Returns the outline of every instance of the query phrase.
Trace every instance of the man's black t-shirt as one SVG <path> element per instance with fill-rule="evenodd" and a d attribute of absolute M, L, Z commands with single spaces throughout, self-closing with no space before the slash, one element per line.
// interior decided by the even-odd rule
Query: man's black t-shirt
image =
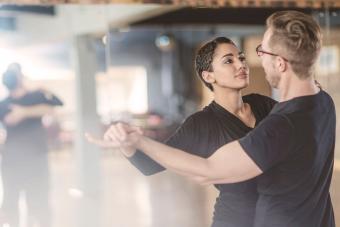
<path fill-rule="evenodd" d="M 19 160 L 20 157 L 29 158 L 30 154 L 45 152 L 47 151 L 47 142 L 46 133 L 42 125 L 41 117 L 31 117 L 23 120 L 15 125 L 6 125 L 4 124 L 6 128 L 7 136 L 4 148 L 4 157 L 9 155 L 14 157 Z M 0 121 L 3 121 L 6 115 L 11 112 L 11 105 L 17 105 L 25 107 L 30 107 L 42 104 L 49 105 L 53 106 L 62 105 L 62 102 L 54 95 L 48 92 L 38 90 L 34 91 L 31 91 L 19 98 L 8 97 L 0 102 Z"/>
<path fill-rule="evenodd" d="M 227 143 L 245 136 L 252 128 L 248 127 L 237 117 L 226 110 L 215 102 L 213 102 L 202 110 L 188 117 L 180 127 L 166 143 L 170 146 L 183 150 L 202 157 L 208 157 L 216 150 L 223 145 Z M 214 215 L 214 221 L 225 223 L 224 226 L 233 227 L 249 227 L 253 225 L 255 209 L 255 205 L 258 197 L 256 189 L 256 179 L 234 184 L 215 185 L 220 192 L 219 196 L 216 201 Z M 276 102 L 268 97 L 256 94 L 252 94 L 243 97 L 243 101 L 250 105 L 256 120 L 257 125 L 263 118 L 267 116 Z M 152 160 L 141 152 L 137 151 L 135 155 L 129 159 L 131 163 L 137 167 L 142 172 L 146 175 L 150 175 L 164 170 L 164 168 Z"/>
<path fill-rule="evenodd" d="M 329 95 L 321 90 L 318 94 L 294 98 L 294 99 L 276 104 L 269 116 L 265 119 L 252 131 L 245 137 L 240 140 L 241 146 L 264 173 L 258 177 L 258 187 L 259 197 L 256 208 L 255 227 L 335 227 L 332 205 L 329 193 L 329 189 L 333 170 L 336 120 L 334 103 Z"/>

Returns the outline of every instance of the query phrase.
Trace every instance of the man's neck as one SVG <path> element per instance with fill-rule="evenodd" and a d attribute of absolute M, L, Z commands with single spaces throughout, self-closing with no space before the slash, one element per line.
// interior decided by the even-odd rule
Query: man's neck
<path fill-rule="evenodd" d="M 313 95 L 317 94 L 320 90 L 320 88 L 316 85 L 314 80 L 312 76 L 307 79 L 302 80 L 297 77 L 297 76 L 293 75 L 289 77 L 281 77 L 283 78 L 280 82 L 279 88 L 280 94 L 280 102 L 287 101 L 297 97 L 312 95 Z"/>

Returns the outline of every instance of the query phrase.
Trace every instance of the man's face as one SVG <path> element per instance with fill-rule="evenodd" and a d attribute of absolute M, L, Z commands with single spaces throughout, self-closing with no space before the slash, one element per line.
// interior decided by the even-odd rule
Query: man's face
<path fill-rule="evenodd" d="M 281 77 L 280 73 L 278 71 L 275 66 L 275 61 L 276 57 L 268 54 L 264 54 L 261 56 L 262 66 L 264 69 L 266 76 L 266 78 L 270 85 L 274 88 L 278 88 L 278 87 Z M 268 28 L 264 34 L 262 42 L 262 49 L 268 52 L 273 52 L 269 46 L 269 41 L 272 33 L 270 29 L 269 30 Z"/>

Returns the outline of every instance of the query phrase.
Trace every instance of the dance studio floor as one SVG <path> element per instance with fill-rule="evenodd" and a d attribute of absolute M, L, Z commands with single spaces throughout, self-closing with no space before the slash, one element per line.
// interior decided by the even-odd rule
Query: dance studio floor
<path fill-rule="evenodd" d="M 51 184 L 50 200 L 53 214 L 53 227 L 85 227 L 84 223 L 98 227 L 204 227 L 209 226 L 213 204 L 215 199 L 216 192 L 213 188 L 198 186 L 184 178 L 170 173 L 163 173 L 150 177 L 145 177 L 135 170 L 125 158 L 119 155 L 104 151 L 101 156 L 100 170 L 101 174 L 97 193 L 88 196 L 76 187 L 77 182 L 74 158 L 70 151 L 50 152 Z M 336 161 L 333 182 L 331 190 L 335 212 L 340 214 L 340 193 L 334 193 L 340 191 L 340 161 Z M 21 206 L 23 221 L 20 227 L 26 227 L 25 206 Z M 78 211 L 85 208 L 80 206 L 85 200 L 88 205 L 87 215 Z M 340 225 L 340 216 L 337 216 L 337 224 Z"/>
<path fill-rule="evenodd" d="M 212 208 L 206 199 L 207 193 L 212 193 L 209 189 L 197 185 L 183 178 L 170 173 L 161 173 L 152 177 L 146 177 L 141 174 L 122 156 L 108 152 L 104 152 L 101 158 L 101 182 L 99 202 L 100 206 L 95 210 L 98 216 L 94 218 L 98 221 L 97 227 L 173 227 L 177 226 L 190 227 L 200 227 L 209 226 L 208 221 L 210 218 L 208 214 Z M 74 209 L 78 200 L 87 199 L 85 195 L 80 195 L 75 191 L 73 186 L 75 179 L 71 177 L 75 172 L 72 163 L 72 156 L 68 153 L 51 153 L 52 183 L 52 203 L 54 206 L 54 227 L 62 227 L 80 226 L 78 219 L 87 217 L 80 217 Z M 94 222 L 93 217 L 89 217 L 89 222 Z"/>

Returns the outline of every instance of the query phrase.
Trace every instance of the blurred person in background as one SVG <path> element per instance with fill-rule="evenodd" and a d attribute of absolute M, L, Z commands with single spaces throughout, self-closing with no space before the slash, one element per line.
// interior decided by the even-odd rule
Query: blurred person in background
<path fill-rule="evenodd" d="M 195 113 L 188 117 L 172 136 L 166 142 L 167 145 L 184 150 L 191 154 L 206 158 L 213 154 L 213 152 L 224 144 L 240 138 L 244 136 L 260 123 L 270 112 L 276 102 L 268 97 L 257 94 L 251 94 L 242 96 L 242 90 L 249 85 L 249 69 L 243 52 L 229 39 L 225 37 L 219 37 L 208 42 L 199 49 L 196 55 L 195 65 L 197 74 L 202 81 L 214 94 L 214 100 L 202 110 Z M 256 179 L 233 184 L 216 184 L 215 186 L 219 191 L 219 195 L 214 206 L 213 227 L 249 227 L 253 225 L 255 213 L 255 208 L 258 197 L 257 190 Z M 141 171 L 144 175 L 153 175 L 166 169 L 141 152 L 133 148 L 126 147 L 122 147 L 121 150 L 131 163 Z M 96 139 L 89 135 L 88 136 L 89 141 L 105 147 L 110 147 L 110 143 Z"/>
<path fill-rule="evenodd" d="M 10 227 L 19 227 L 19 210 L 18 203 L 20 195 L 24 191 L 28 209 L 28 227 L 34 226 L 45 227 L 50 227 L 49 189 L 48 149 L 47 144 L 48 139 L 42 123 L 42 117 L 47 114 L 52 114 L 54 106 L 60 106 L 63 104 L 61 100 L 53 94 L 45 90 L 40 89 L 34 90 L 28 90 L 24 83 L 24 77 L 21 70 L 21 66 L 17 63 L 11 63 L 3 74 L 2 82 L 9 92 L 9 96 L 0 102 L 0 119 L 6 130 L 7 136 L 3 147 L 1 169 L 3 184 L 3 202 L 1 208 L 2 217 L 2 222 L 9 224 Z"/>

